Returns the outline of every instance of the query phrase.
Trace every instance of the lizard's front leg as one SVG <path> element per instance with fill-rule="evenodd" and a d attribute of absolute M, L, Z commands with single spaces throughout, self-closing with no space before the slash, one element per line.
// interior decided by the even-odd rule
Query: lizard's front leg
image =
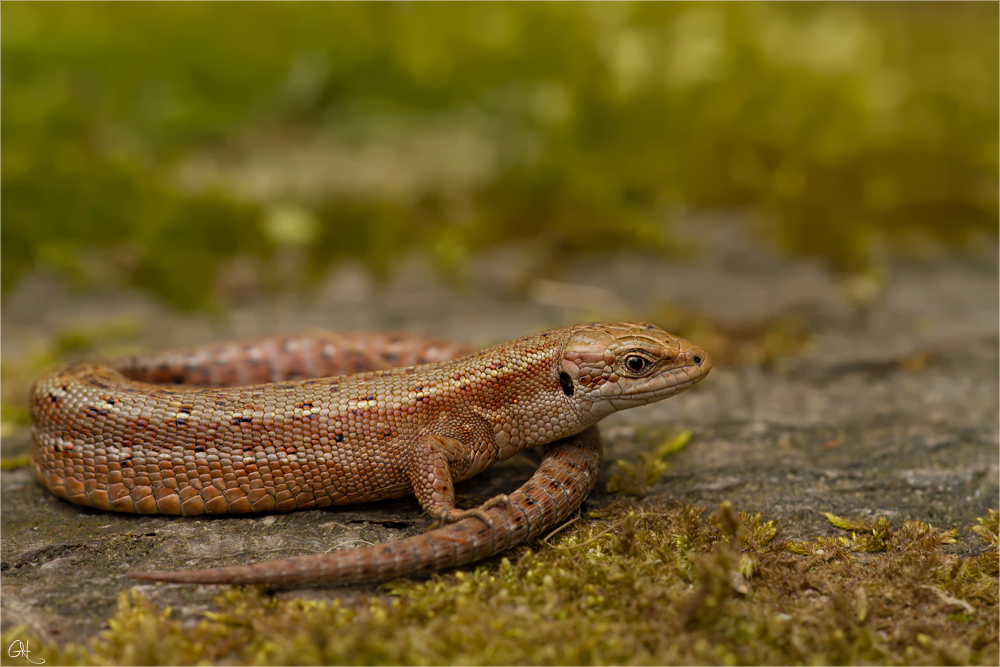
<path fill-rule="evenodd" d="M 467 510 L 455 508 L 454 471 L 468 467 L 476 452 L 484 456 L 490 443 L 480 434 L 473 435 L 471 440 L 465 443 L 453 437 L 432 433 L 427 433 L 420 436 L 411 448 L 409 474 L 416 497 L 421 506 L 441 524 L 451 523 L 470 517 L 477 517 L 492 528 L 492 521 L 484 510 L 510 502 L 505 493 L 492 498 L 478 508 Z"/>

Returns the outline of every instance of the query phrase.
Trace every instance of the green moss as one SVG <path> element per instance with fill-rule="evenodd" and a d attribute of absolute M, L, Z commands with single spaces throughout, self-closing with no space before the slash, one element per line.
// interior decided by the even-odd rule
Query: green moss
<path fill-rule="evenodd" d="M 997 510 L 989 510 L 987 516 L 977 519 L 978 525 L 971 529 L 980 537 L 990 543 L 993 547 L 997 547 L 1000 540 L 999 531 L 1000 517 Z"/>
<path fill-rule="evenodd" d="M 851 534 L 792 543 L 776 540 L 777 526 L 724 505 L 708 519 L 694 506 L 620 502 L 563 531 L 555 548 L 525 549 L 468 571 L 458 571 L 419 582 L 401 581 L 384 586 L 387 595 L 349 604 L 273 598 L 256 589 L 226 589 L 215 600 L 216 610 L 187 621 L 136 594 L 124 595 L 108 628 L 87 647 L 62 647 L 31 640 L 32 658 L 63 664 L 193 664 L 197 663 L 318 664 L 996 664 L 998 657 L 997 548 L 962 557 L 941 550 L 955 535 L 920 522 L 852 522 Z M 30 635 L 22 628 L 4 635 L 4 644 Z"/>
<path fill-rule="evenodd" d="M 0 470 L 14 470 L 27 467 L 31 465 L 30 454 L 21 456 L 6 458 L 0 460 Z"/>
<path fill-rule="evenodd" d="M 646 495 L 646 490 L 660 479 L 669 467 L 666 458 L 682 449 L 691 441 L 691 431 L 684 431 L 679 434 L 670 438 L 666 439 L 653 449 L 641 452 L 635 464 L 622 460 L 615 461 L 622 472 L 613 474 L 609 477 L 606 488 L 607 492 L 642 498 Z"/>
<path fill-rule="evenodd" d="M 15 2 L 5 12 L 3 26 L 2 287 L 9 290 L 30 267 L 41 267 L 86 284 L 129 284 L 153 291 L 180 308 L 210 307 L 227 296 L 223 268 L 251 258 L 262 287 L 282 282 L 282 243 L 301 242 L 307 275 L 315 277 L 342 257 L 361 259 L 380 272 L 409 251 L 425 253 L 444 271 L 457 272 L 474 250 L 528 238 L 542 251 L 536 270 L 550 270 L 571 253 L 630 248 L 659 253 L 676 252 L 677 242 L 662 222 L 679 210 L 743 207 L 759 212 L 775 242 L 794 253 L 817 256 L 834 269 L 860 271 L 871 265 L 873 242 L 907 243 L 924 234 L 954 246 L 997 235 L 997 5 L 990 3 L 903 5 L 818 3 L 636 4 L 591 5 L 586 12 L 560 3 L 437 6 L 352 3 L 229 5 L 75 3 L 70 6 Z M 449 169 L 406 192 L 383 187 L 300 196 L 292 191 L 248 197 L 245 188 L 215 189 L 198 178 L 179 178 L 183 166 L 257 149 L 260 137 L 319 136 L 344 129 L 347 144 L 387 146 L 385 129 L 409 122 L 417 139 L 442 125 L 482 136 L 497 158 L 459 167 L 482 175 L 458 184 Z M 308 234 L 274 234 L 274 212 L 292 208 L 311 220 Z M 432 173 L 436 165 L 410 163 L 402 153 L 392 172 Z M 431 153 L 451 166 L 459 157 L 446 147 Z"/>

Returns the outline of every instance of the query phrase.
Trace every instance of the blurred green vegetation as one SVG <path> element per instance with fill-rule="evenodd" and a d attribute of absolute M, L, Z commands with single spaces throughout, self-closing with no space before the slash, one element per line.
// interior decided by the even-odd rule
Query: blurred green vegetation
<path fill-rule="evenodd" d="M 359 258 L 378 271 L 409 250 L 427 251 L 444 270 L 460 268 L 471 252 L 500 242 L 532 238 L 549 259 L 577 251 L 638 247 L 661 253 L 673 250 L 668 220 L 683 210 L 741 206 L 756 211 L 775 240 L 792 252 L 820 257 L 836 270 L 864 270 L 873 260 L 873 242 L 930 235 L 952 245 L 998 234 L 998 7 L 996 3 L 464 4 L 337 3 L 4 3 L 2 28 L 2 287 L 7 291 L 30 267 L 43 266 L 86 284 L 120 281 L 152 290 L 181 308 L 210 306 L 220 294 L 219 271 L 237 261 L 254 268 L 265 284 L 283 279 L 276 258 L 287 252 L 315 278 L 338 258 Z M 310 193 L 245 186 L 250 177 L 233 166 L 262 149 L 265 184 L 280 178 L 286 164 L 265 152 L 286 142 L 321 154 L 328 135 L 357 151 L 392 143 L 404 173 L 438 173 L 403 188 L 386 185 L 378 168 L 369 187 L 327 187 L 323 163 L 304 170 L 320 179 Z M 446 137 L 414 161 L 408 146 L 425 134 Z M 201 178 L 195 164 L 229 164 L 226 178 Z M 361 175 L 349 162 L 328 170 Z M 479 139 L 455 144 L 466 132 Z"/>

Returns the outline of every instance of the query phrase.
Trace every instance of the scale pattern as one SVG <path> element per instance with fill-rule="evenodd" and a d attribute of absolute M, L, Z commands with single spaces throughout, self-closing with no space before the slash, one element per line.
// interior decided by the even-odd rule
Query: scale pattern
<path fill-rule="evenodd" d="M 476 352 L 446 341 L 372 332 L 324 333 L 240 342 L 66 366 L 52 371 L 37 382 L 32 394 L 33 439 L 32 462 L 36 476 L 51 492 L 74 503 L 115 511 L 188 515 L 280 511 L 377 500 L 415 493 L 422 506 L 443 522 L 458 522 L 441 530 L 484 532 L 490 539 L 471 538 L 458 556 L 440 556 L 459 565 L 468 554 L 481 554 L 533 533 L 509 523 L 519 514 L 536 531 L 578 506 L 592 486 L 596 468 L 548 475 L 557 496 L 564 491 L 568 501 L 541 505 L 542 520 L 529 496 L 499 497 L 473 511 L 456 510 L 453 484 L 525 448 L 571 438 L 614 410 L 658 400 L 688 388 L 707 374 L 712 363 L 702 349 L 644 323 L 583 325 L 536 334 Z M 547 460 L 557 467 L 574 458 L 600 457 L 596 434 L 562 443 Z M 370 580 L 370 566 L 354 564 L 351 575 L 338 574 L 336 581 Z M 521 491 L 551 491 L 545 478 L 533 478 Z M 631 371 L 640 353 L 649 363 L 640 375 Z M 270 573 L 272 582 L 296 580 Z M 383 574 L 399 575 L 383 564 Z"/>
<path fill-rule="evenodd" d="M 463 519 L 418 535 L 384 544 L 323 554 L 268 561 L 251 565 L 198 570 L 137 572 L 131 575 L 135 579 L 186 584 L 220 584 L 286 586 L 325 584 L 340 585 L 382 581 L 402 577 L 423 575 L 480 561 L 537 538 L 564 522 L 576 511 L 596 484 L 602 456 L 602 444 L 596 426 L 549 446 L 540 466 L 529 480 L 509 497 L 509 503 L 485 511 L 488 523 L 477 517 Z"/>

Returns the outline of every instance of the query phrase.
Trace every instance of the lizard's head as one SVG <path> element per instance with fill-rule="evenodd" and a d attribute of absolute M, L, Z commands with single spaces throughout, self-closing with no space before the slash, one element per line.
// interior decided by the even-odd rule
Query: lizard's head
<path fill-rule="evenodd" d="M 577 396 L 585 410 L 597 420 L 615 411 L 654 402 L 684 391 L 705 377 L 712 368 L 712 361 L 708 354 L 698 346 L 670 334 L 648 323 L 595 323 L 575 327 L 563 353 L 560 380 L 564 393 Z"/>

